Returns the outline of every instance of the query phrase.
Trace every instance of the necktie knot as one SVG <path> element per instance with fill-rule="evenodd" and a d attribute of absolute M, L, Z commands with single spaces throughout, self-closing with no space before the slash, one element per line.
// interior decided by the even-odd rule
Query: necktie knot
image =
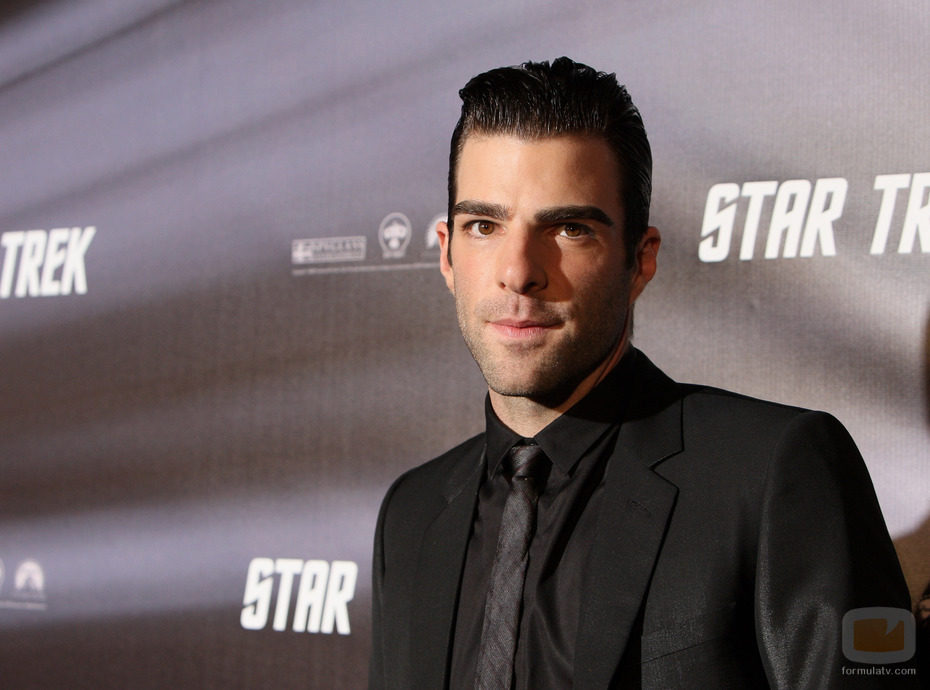
<path fill-rule="evenodd" d="M 512 447 L 509 453 L 510 465 L 513 478 L 518 479 L 538 479 L 543 473 L 546 457 L 541 448 L 535 444 L 522 444 Z"/>

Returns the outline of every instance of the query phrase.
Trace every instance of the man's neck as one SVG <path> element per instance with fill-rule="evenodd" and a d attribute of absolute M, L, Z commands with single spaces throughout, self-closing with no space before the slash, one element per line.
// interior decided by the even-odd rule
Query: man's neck
<path fill-rule="evenodd" d="M 528 397 L 506 396 L 489 389 L 489 397 L 495 413 L 505 425 L 525 438 L 531 438 L 581 400 L 603 380 L 615 367 L 629 348 L 629 341 L 625 339 L 613 352 L 572 391 L 570 395 L 556 405 L 550 405 Z"/>

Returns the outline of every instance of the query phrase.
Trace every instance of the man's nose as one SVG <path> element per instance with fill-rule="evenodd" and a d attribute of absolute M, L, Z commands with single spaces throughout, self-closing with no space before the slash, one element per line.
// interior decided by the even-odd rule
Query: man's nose
<path fill-rule="evenodd" d="M 499 285 L 518 294 L 526 294 L 547 287 L 546 252 L 540 238 L 530 231 L 519 229 L 512 229 L 501 243 L 496 257 L 497 263 L 496 267 Z"/>

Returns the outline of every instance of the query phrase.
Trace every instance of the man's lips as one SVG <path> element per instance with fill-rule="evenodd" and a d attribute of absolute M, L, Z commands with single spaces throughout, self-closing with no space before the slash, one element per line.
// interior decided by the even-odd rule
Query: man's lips
<path fill-rule="evenodd" d="M 498 333 L 509 338 L 528 339 L 538 337 L 553 329 L 560 324 L 556 321 L 546 321 L 504 318 L 488 322 L 493 330 Z"/>

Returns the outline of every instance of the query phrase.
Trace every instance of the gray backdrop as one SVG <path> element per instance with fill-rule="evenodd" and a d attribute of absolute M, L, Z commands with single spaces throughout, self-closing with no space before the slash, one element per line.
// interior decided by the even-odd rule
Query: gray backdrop
<path fill-rule="evenodd" d="M 379 501 L 393 477 L 481 429 L 482 380 L 460 339 L 428 229 L 444 211 L 447 145 L 459 106 L 457 91 L 470 76 L 494 66 L 567 55 L 617 74 L 640 104 L 656 159 L 652 222 L 664 232 L 659 271 L 637 308 L 636 344 L 671 375 L 835 413 L 862 448 L 914 595 L 930 580 L 930 280 L 930 120 L 927 116 L 930 18 L 922 2 L 598 2 L 347 3 L 102 0 L 8 3 L 0 12 L 0 392 L 0 676 L 4 687 L 361 687 L 367 675 L 370 547 Z"/>

